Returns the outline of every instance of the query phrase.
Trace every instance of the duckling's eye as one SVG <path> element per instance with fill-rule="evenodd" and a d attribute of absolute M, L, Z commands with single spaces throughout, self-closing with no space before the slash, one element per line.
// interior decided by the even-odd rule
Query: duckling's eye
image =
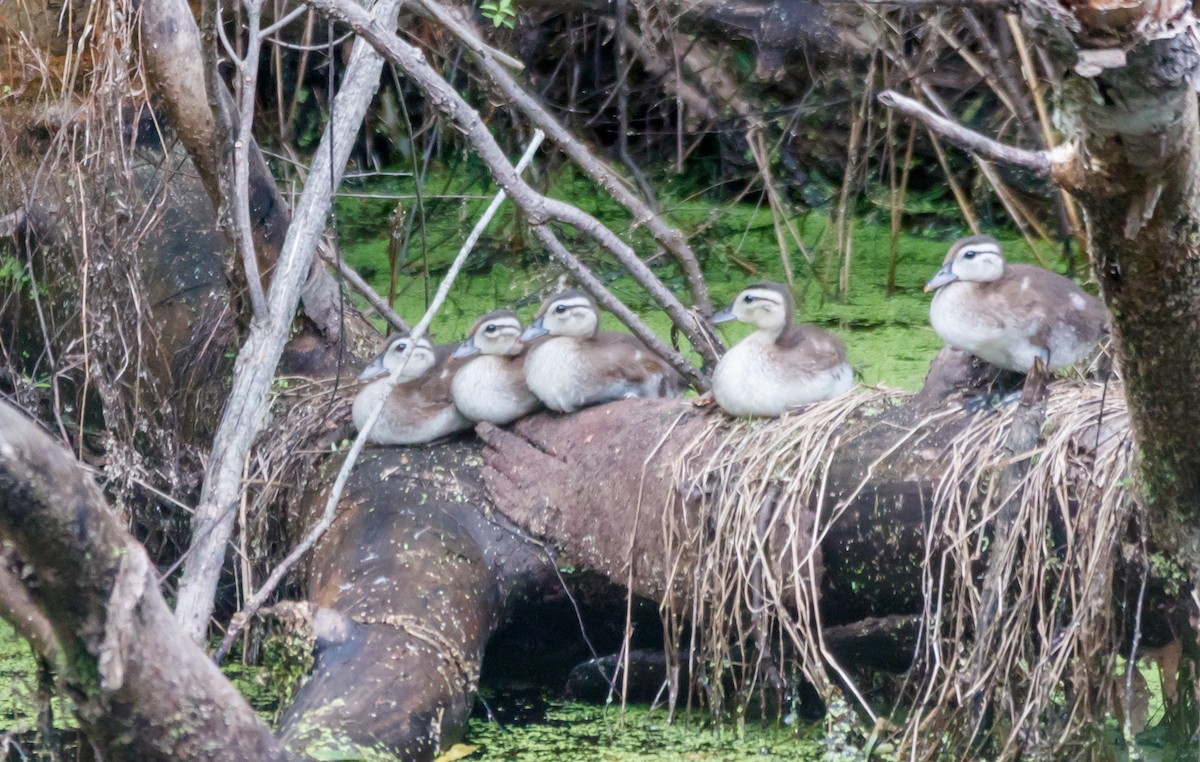
<path fill-rule="evenodd" d="M 743 299 L 744 302 L 749 304 L 753 302 L 755 298 L 751 295 L 745 295 Z"/>
<path fill-rule="evenodd" d="M 972 250 L 964 252 L 964 259 L 972 259 L 976 256 L 978 252 Z"/>
<path fill-rule="evenodd" d="M 568 309 L 566 305 L 558 305 L 555 309 L 555 313 L 561 314 L 565 313 Z"/>
<path fill-rule="evenodd" d="M 488 324 L 485 329 L 485 333 L 491 334 L 495 332 L 497 327 L 493 324 Z"/>
<path fill-rule="evenodd" d="M 404 351 L 407 347 L 407 343 L 401 342 L 394 345 L 394 350 L 400 352 Z"/>

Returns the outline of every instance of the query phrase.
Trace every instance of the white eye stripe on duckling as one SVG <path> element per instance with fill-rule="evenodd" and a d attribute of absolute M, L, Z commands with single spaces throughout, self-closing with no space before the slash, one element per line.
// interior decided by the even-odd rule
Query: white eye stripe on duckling
<path fill-rule="evenodd" d="M 783 300 L 781 296 L 774 291 L 765 289 L 748 289 L 742 292 L 742 301 L 749 303 L 760 301 L 768 302 L 777 306 L 783 306 Z"/>
<path fill-rule="evenodd" d="M 519 321 L 513 318 L 498 318 L 485 323 L 482 327 L 483 332 L 490 335 L 495 335 L 503 333 L 515 333 L 519 334 L 523 329 Z"/>
<path fill-rule="evenodd" d="M 575 299 L 563 300 L 555 303 L 551 306 L 549 311 L 562 314 L 570 310 L 578 309 L 582 308 L 590 311 L 592 307 L 591 303 L 584 298 L 577 298 Z"/>
<path fill-rule="evenodd" d="M 984 242 L 972 244 L 961 253 L 961 257 L 965 259 L 972 259 L 976 257 L 989 254 L 998 256 L 1002 254 L 999 247 L 989 243 Z"/>

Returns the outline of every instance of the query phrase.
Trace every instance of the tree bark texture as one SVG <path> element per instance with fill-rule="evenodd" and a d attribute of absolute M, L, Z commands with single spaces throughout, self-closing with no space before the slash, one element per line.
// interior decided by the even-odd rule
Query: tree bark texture
<path fill-rule="evenodd" d="M 1022 5 L 1023 18 L 1060 63 L 1070 68 L 1059 93 L 1059 115 L 1067 137 L 1081 154 L 1074 192 L 1082 203 L 1094 270 L 1109 308 L 1134 431 L 1141 455 L 1142 493 L 1146 501 L 1154 538 L 1160 546 L 1183 552 L 1195 584 L 1200 578 L 1200 450 L 1195 444 L 1200 424 L 1200 274 L 1200 145 L 1195 87 L 1200 83 L 1200 52 L 1191 3 L 1177 1 L 1117 7 L 1100 1 L 1070 4 L 1027 2 Z"/>
<path fill-rule="evenodd" d="M 561 586 L 547 555 L 499 516 L 490 514 L 479 474 L 479 442 L 469 439 L 423 448 L 374 448 L 361 455 L 340 504 L 338 518 L 318 544 L 308 570 L 308 600 L 336 612 L 349 623 L 333 637 L 318 633 L 317 658 L 313 676 L 303 687 L 282 719 L 280 732 L 291 750 L 308 755 L 333 750 L 343 754 L 369 749 L 394 753 L 405 759 L 429 759 L 461 738 L 478 687 L 479 667 L 488 639 L 512 607 Z M 307 506 L 313 521 L 321 514 L 325 498 L 315 493 Z M 329 481 L 339 464 L 331 463 Z"/>
<path fill-rule="evenodd" d="M 178 135 L 192 160 L 215 208 L 232 201 L 222 197 L 219 175 L 224 153 L 232 150 L 237 125 L 226 125 L 219 129 L 205 94 L 201 36 L 189 4 L 183 0 L 140 3 L 142 51 L 150 73 L 149 80 L 174 132 Z M 251 217 L 265 287 L 272 269 L 282 253 L 292 216 L 290 207 L 277 185 L 257 144 L 253 142 L 249 148 L 249 194 Z M 317 259 L 309 269 L 303 291 L 305 313 L 329 340 L 337 339 L 342 315 L 338 308 L 338 286 Z M 229 113 L 235 113 L 233 100 L 221 82 L 219 93 Z"/>
<path fill-rule="evenodd" d="M 287 758 L 281 747 L 239 694 L 198 647 L 182 634 L 159 592 L 155 570 L 142 547 L 128 535 L 109 511 L 97 486 L 68 453 L 10 407 L 0 404 L 0 535 L 10 541 L 33 573 L 22 581 L 32 601 L 50 622 L 63 656 L 58 663 L 81 726 L 94 746 L 108 759 L 180 760 L 266 760 Z"/>

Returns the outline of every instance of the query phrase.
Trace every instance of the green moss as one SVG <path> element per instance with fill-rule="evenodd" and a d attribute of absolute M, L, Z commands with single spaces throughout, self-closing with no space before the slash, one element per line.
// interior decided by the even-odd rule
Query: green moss
<path fill-rule="evenodd" d="M 6 622 L 0 619 L 0 727 L 19 733 L 36 728 L 36 663 L 29 647 L 12 629 Z"/>

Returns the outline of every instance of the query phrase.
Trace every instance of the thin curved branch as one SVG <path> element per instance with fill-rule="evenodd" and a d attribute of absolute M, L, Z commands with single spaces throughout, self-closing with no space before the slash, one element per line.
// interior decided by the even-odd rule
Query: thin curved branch
<path fill-rule="evenodd" d="M 694 307 L 704 315 L 712 314 L 712 305 L 696 254 L 680 231 L 667 223 L 630 189 L 621 177 L 595 155 L 550 113 L 495 58 L 477 52 L 477 61 L 493 85 L 569 156 L 576 165 L 634 215 L 636 224 L 644 225 L 658 243 L 671 253 L 680 264 L 688 280 Z M 437 0 L 420 0 L 420 5 L 441 20 L 449 16 L 457 25 L 446 27 L 468 48 L 475 51 L 478 37 L 467 21 L 453 19 L 450 12 L 438 5 Z"/>
<path fill-rule="evenodd" d="M 1067 185 L 1073 173 L 1076 156 L 1074 149 L 1065 144 L 1052 149 L 1033 151 L 1005 145 L 938 114 L 916 100 L 892 90 L 885 90 L 878 95 L 878 100 L 884 105 L 926 126 L 937 135 L 975 155 L 1011 166 L 1022 167 L 1062 185 Z"/>
<path fill-rule="evenodd" d="M 719 357 L 700 317 L 689 310 L 668 290 L 630 246 L 595 218 L 572 205 L 540 194 L 520 178 L 479 115 L 445 79 L 429 65 L 421 51 L 403 41 L 380 25 L 362 8 L 346 0 L 304 0 L 322 14 L 349 26 L 384 57 L 400 67 L 420 87 L 435 109 L 457 126 L 487 166 L 497 183 L 504 188 L 533 225 L 543 225 L 551 221 L 564 222 L 585 233 L 615 257 L 660 305 L 708 365 L 715 365 Z"/>

